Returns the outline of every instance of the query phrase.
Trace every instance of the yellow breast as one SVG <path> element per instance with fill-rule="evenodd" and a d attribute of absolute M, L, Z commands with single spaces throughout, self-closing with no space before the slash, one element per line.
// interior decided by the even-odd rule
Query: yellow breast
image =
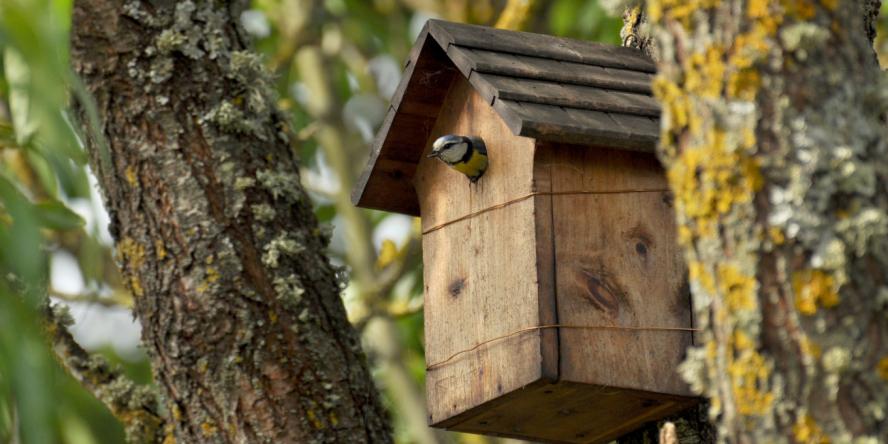
<path fill-rule="evenodd" d="M 475 177 L 480 175 L 488 168 L 488 156 L 475 151 L 470 159 L 466 162 L 453 165 L 452 168 L 468 176 Z"/>

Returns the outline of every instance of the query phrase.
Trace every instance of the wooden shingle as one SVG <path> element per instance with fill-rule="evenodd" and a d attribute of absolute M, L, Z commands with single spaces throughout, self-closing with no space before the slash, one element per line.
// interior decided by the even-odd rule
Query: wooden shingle
<path fill-rule="evenodd" d="M 434 126 L 444 99 L 455 76 L 462 75 L 494 109 L 515 135 L 553 142 L 563 142 L 641 151 L 653 151 L 659 134 L 659 106 L 651 96 L 650 82 L 655 70 L 654 61 L 635 49 L 570 39 L 431 20 L 425 26 L 411 51 L 402 80 L 391 100 L 388 115 L 372 147 L 369 161 L 352 194 L 352 202 L 358 206 L 419 216 L 419 207 L 412 179 L 431 130 Z"/>

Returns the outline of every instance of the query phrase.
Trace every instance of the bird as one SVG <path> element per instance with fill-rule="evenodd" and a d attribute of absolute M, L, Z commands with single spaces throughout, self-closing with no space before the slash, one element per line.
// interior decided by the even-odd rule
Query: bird
<path fill-rule="evenodd" d="M 484 174 L 489 165 L 486 146 L 483 140 L 477 136 L 468 136 L 446 135 L 439 138 L 434 142 L 432 152 L 427 156 L 437 158 L 451 168 L 466 175 L 472 184 L 476 183 Z"/>

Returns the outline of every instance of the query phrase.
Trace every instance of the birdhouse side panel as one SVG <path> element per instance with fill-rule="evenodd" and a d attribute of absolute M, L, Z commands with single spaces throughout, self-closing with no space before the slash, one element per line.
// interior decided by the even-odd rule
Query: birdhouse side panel
<path fill-rule="evenodd" d="M 676 227 L 666 175 L 654 154 L 542 142 L 538 147 L 537 162 L 551 166 L 551 187 L 554 192 L 601 192 L 597 194 L 565 194 L 552 196 L 552 212 L 558 323 L 594 328 L 564 328 L 559 333 L 559 373 L 562 380 L 686 396 L 691 396 L 688 386 L 681 380 L 676 370 L 692 340 L 692 332 L 661 329 L 692 327 L 691 305 L 685 263 L 676 242 Z M 606 327 L 629 327 L 625 329 L 610 329 Z"/>
<path fill-rule="evenodd" d="M 478 214 L 436 229 L 440 225 L 531 193 L 534 141 L 512 135 L 489 104 L 480 97 L 463 77 L 457 76 L 445 100 L 414 178 L 421 209 L 423 230 L 428 232 L 423 235 L 426 359 L 431 366 L 426 377 L 430 424 L 445 428 L 462 420 L 457 415 L 540 379 L 540 348 L 538 332 L 522 333 L 482 345 L 476 349 L 462 353 L 484 342 L 525 328 L 539 325 L 533 200 L 529 199 Z M 436 159 L 426 157 L 435 139 L 447 134 L 479 136 L 485 141 L 490 166 L 477 183 L 471 184 L 467 177 Z"/>

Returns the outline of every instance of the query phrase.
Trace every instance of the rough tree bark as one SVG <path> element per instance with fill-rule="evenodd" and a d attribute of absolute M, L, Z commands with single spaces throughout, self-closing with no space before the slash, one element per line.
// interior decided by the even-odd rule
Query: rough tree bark
<path fill-rule="evenodd" d="M 834 0 L 697 0 L 693 1 L 649 0 L 646 6 L 659 48 L 659 75 L 653 87 L 664 108 L 661 157 L 675 193 L 680 242 L 686 247 L 695 307 L 704 346 L 692 351 L 680 370 L 695 389 L 710 399 L 720 438 L 730 442 L 885 442 L 888 437 L 888 309 L 888 150 L 886 124 L 886 82 L 872 49 L 872 20 L 878 12 L 879 1 L 841 2 Z"/>
<path fill-rule="evenodd" d="M 319 228 L 301 184 L 284 117 L 277 109 L 269 78 L 238 20 L 247 2 L 76 0 L 73 13 L 72 63 L 96 101 L 109 149 L 100 149 L 91 133 L 88 146 L 91 164 L 102 188 L 121 267 L 135 299 L 134 313 L 142 322 L 144 340 L 166 408 L 165 423 L 154 431 L 130 438 L 153 442 L 214 443 L 253 442 L 322 442 L 391 443 L 391 432 L 362 355 L 357 334 L 348 322 L 340 299 L 341 273 L 324 255 L 329 235 Z"/>

